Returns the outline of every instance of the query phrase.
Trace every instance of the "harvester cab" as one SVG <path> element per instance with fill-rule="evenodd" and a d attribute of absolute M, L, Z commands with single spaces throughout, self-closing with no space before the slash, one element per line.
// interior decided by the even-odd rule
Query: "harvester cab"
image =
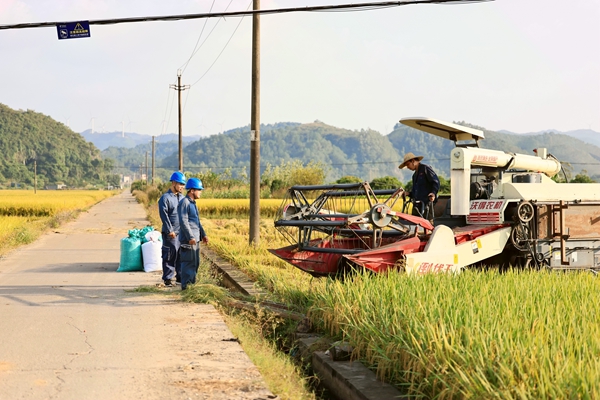
<path fill-rule="evenodd" d="M 408 126 L 453 141 L 455 146 L 450 153 L 451 196 L 442 196 L 438 202 L 434 223 L 395 210 L 402 190 L 384 192 L 371 190 L 367 183 L 347 185 L 292 187 L 283 203 L 275 225 L 290 241 L 292 245 L 270 252 L 313 275 L 333 275 L 357 266 L 377 273 L 393 269 L 410 273 L 457 272 L 470 265 L 529 267 L 559 269 L 600 269 L 600 183 L 558 183 L 551 179 L 561 170 L 561 163 L 544 148 L 537 148 L 534 156 L 479 148 L 479 142 L 485 138 L 481 130 L 428 118 L 407 118 L 399 121 Z M 388 195 L 384 202 L 378 199 Z"/>

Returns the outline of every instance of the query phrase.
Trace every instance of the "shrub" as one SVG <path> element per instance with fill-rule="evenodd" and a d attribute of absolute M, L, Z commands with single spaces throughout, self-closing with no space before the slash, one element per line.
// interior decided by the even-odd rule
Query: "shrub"
<path fill-rule="evenodd" d="M 402 184 L 397 178 L 390 176 L 384 176 L 386 177 L 376 178 L 370 183 L 371 188 L 375 190 L 384 189 L 394 189 L 401 188 Z"/>

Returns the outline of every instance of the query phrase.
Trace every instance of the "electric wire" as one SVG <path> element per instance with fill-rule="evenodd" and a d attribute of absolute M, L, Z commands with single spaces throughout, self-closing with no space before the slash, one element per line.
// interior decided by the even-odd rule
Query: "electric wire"
<path fill-rule="evenodd" d="M 182 112 L 185 111 L 186 107 L 190 92 L 190 91 L 189 89 L 186 93 L 186 98 L 185 96 L 184 104 L 182 110 Z M 190 87 L 191 89 L 191 84 Z"/>
<path fill-rule="evenodd" d="M 208 73 L 218 60 L 225 50 L 235 34 L 244 19 L 243 16 L 239 21 L 236 27 L 231 35 L 217 56 L 210 66 L 208 68 L 194 83 L 190 84 L 190 89 L 203 78 Z M 186 96 L 186 97 L 184 105 L 183 110 L 185 110 L 187 103 L 187 102 L 189 95 L 189 91 Z M 251 0 L 247 8 L 248 10 L 252 4 L 252 0 Z"/>
<path fill-rule="evenodd" d="M 209 19 L 205 19 L 204 23 L 201 30 L 200 34 L 189 58 L 188 59 L 180 69 L 182 70 L 182 74 L 184 73 L 191 60 L 196 53 L 196 48 L 197 48 L 203 33 Z M 209 10 L 209 14 L 212 10 L 214 6 L 216 0 L 213 0 L 213 1 Z M 216 28 L 216 26 L 220 20 L 220 18 L 215 25 Z"/>
<path fill-rule="evenodd" d="M 162 127 L 160 135 L 158 135 L 159 137 L 163 135 L 162 134 L 166 132 L 168 128 L 170 120 L 170 113 L 169 116 L 169 120 L 167 120 L 167 114 L 169 107 L 170 102 L 171 104 L 171 95 L 175 93 L 170 91 L 170 87 L 167 93 L 167 103 L 165 109 L 165 111 L 162 122 L 163 122 L 163 127 Z"/>
<path fill-rule="evenodd" d="M 187 67 L 187 66 L 190 61 L 198 52 L 206 42 L 211 35 L 222 20 L 226 19 L 224 17 L 218 19 L 217 23 L 213 26 L 211 30 L 206 37 L 198 47 L 198 43 L 200 39 L 202 34 L 202 31 L 199 37 L 195 47 L 190 57 L 186 63 L 185 62 L 185 67 L 183 70 L 184 72 Z M 233 0 L 231 0 L 225 9 L 226 12 L 228 10 Z M 214 6 L 214 1 L 213 4 Z M 212 10 L 212 5 L 211 8 Z"/>
<path fill-rule="evenodd" d="M 204 73 L 203 75 L 202 75 L 193 83 L 189 86 L 191 87 L 198 83 L 208 73 L 218 60 L 225 50 L 235 34 L 240 26 L 244 19 L 245 18 L 241 18 L 238 23 L 236 27 L 228 40 L 225 44 L 224 46 L 213 62 Z M 252 1 L 250 1 L 248 8 L 249 8 L 252 3 Z"/>
<path fill-rule="evenodd" d="M 253 10 L 211 13 L 188 14 L 160 16 L 133 17 L 92 20 L 86 21 L 91 25 L 112 25 L 116 24 L 140 22 L 171 21 L 208 18 L 229 17 L 241 17 L 253 15 L 262 15 L 301 12 L 321 12 L 335 10 L 345 10 L 349 12 L 357 12 L 410 5 L 425 4 L 443 4 L 447 3 L 468 4 L 490 2 L 495 0 L 409 0 L 406 1 L 371 2 L 367 3 L 314 6 L 287 8 Z M 56 21 L 53 22 L 20 23 L 16 24 L 0 25 L 0 30 L 36 28 L 41 27 L 55 27 L 60 24 L 65 24 L 65 21 Z"/>

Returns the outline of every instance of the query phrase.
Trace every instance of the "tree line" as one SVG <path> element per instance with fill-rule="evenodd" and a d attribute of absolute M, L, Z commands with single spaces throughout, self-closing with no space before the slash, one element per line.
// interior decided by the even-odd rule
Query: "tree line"
<path fill-rule="evenodd" d="M 278 165 L 294 160 L 303 164 L 318 163 L 324 168 L 326 182 L 333 182 L 345 176 L 355 176 L 365 181 L 388 176 L 407 182 L 412 174 L 407 170 L 397 170 L 406 152 L 424 156 L 423 162 L 432 166 L 441 177 L 449 177 L 449 154 L 455 143 L 399 124 L 386 136 L 372 130 L 350 130 L 333 127 L 318 121 L 306 124 L 288 122 L 261 125 L 261 173 L 265 172 L 268 165 Z M 582 142 L 568 135 L 552 133 L 536 135 L 518 135 L 489 131 L 477 126 L 484 131 L 485 139 L 480 142 L 480 147 L 523 154 L 533 154 L 533 149 L 544 146 L 563 163 L 570 181 L 577 174 L 587 174 L 594 180 L 600 180 L 600 148 Z M 186 145 L 183 150 L 184 166 L 186 170 L 196 173 L 210 170 L 219 173 L 228 169 L 235 178 L 243 173 L 250 165 L 250 130 L 248 126 L 230 130 L 224 133 L 203 138 Z M 141 145 L 134 149 L 118 149 L 123 155 L 117 156 L 115 148 L 102 153 L 104 157 L 115 157 L 117 165 L 127 168 L 128 162 L 134 172 L 143 162 L 148 145 Z M 169 173 L 178 168 L 177 142 L 171 142 L 172 153 L 168 154 L 168 144 L 163 143 L 159 154 L 158 149 L 156 160 L 157 174 L 166 180 Z M 473 125 L 461 122 L 465 126 Z"/>
<path fill-rule="evenodd" d="M 0 159 L 0 186 L 32 186 L 35 179 L 39 188 L 49 184 L 59 183 L 74 187 L 83 187 L 97 185 L 104 185 L 115 180 L 113 172 L 114 160 L 102 158 L 99 150 L 91 143 L 84 140 L 82 136 L 48 116 L 29 110 L 14 110 L 0 103 L 0 151 L 3 156 Z"/>

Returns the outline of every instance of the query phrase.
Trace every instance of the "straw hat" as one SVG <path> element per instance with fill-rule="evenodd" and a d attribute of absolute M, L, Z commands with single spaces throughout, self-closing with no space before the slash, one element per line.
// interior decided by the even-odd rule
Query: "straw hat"
<path fill-rule="evenodd" d="M 425 157 L 421 156 L 416 156 L 411 152 L 405 154 L 403 163 L 399 165 L 399 167 L 397 168 L 401 169 L 405 167 L 408 161 L 415 159 L 418 161 L 420 161 Z"/>

